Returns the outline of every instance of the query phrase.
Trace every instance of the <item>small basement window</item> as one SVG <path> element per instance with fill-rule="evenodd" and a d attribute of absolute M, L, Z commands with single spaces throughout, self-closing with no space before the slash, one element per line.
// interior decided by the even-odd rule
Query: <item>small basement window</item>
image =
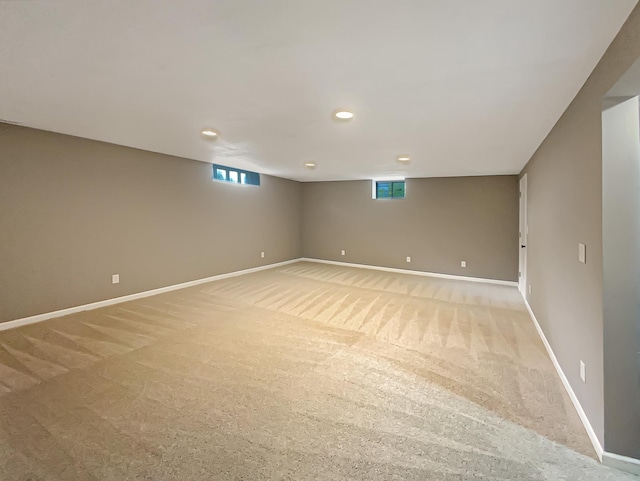
<path fill-rule="evenodd" d="M 239 184 L 253 185 L 260 186 L 260 173 L 252 172 L 230 167 L 214 164 L 213 165 L 213 173 L 212 178 L 215 180 Z"/>
<path fill-rule="evenodd" d="M 372 186 L 372 198 L 375 199 L 398 198 L 404 199 L 406 190 L 404 180 L 390 180 L 388 181 L 373 181 Z"/>

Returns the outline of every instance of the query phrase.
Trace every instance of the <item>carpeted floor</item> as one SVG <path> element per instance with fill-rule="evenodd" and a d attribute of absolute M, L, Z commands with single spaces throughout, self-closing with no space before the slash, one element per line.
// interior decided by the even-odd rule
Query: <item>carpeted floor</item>
<path fill-rule="evenodd" d="M 190 480 L 635 480 L 639 479 L 596 463 L 590 442 L 560 382 L 515 288 L 307 263 L 295 264 L 0 332 L 0 480 Z"/>

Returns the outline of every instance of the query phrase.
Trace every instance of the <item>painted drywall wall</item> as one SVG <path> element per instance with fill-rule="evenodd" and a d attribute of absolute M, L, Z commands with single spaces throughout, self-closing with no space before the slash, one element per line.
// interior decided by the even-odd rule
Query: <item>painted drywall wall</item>
<path fill-rule="evenodd" d="M 602 153 L 601 108 L 603 97 L 640 55 L 640 8 L 637 6 L 589 78 L 523 170 L 528 174 L 528 208 L 529 232 L 527 252 L 528 258 L 528 280 L 532 287 L 528 300 L 563 370 L 605 450 L 610 450 L 605 442 L 605 398 L 603 333 L 602 212 Z M 587 245 L 587 261 L 584 265 L 578 261 L 578 242 Z M 587 382 L 582 383 L 579 373 L 579 360 L 586 362 Z M 619 434 L 607 429 L 607 439 L 617 438 Z M 606 406 L 607 411 L 617 407 Z"/>
<path fill-rule="evenodd" d="M 57 134 L 0 123 L 0 321 L 6 321 L 238 270 L 300 257 L 301 184 L 263 175 L 260 187 L 235 185 L 212 181 L 210 164 Z M 120 284 L 112 285 L 110 276 L 115 273 L 120 274 Z"/>
<path fill-rule="evenodd" d="M 602 114 L 603 230 L 603 312 L 604 364 L 605 444 L 607 451 L 640 459 L 640 191 L 640 114 L 638 96 L 605 110 Z"/>
<path fill-rule="evenodd" d="M 406 199 L 372 199 L 372 181 L 352 181 L 305 183 L 303 187 L 303 250 L 305 257 L 457 275 L 513 281 L 517 281 L 518 259 L 518 191 L 517 176 L 489 176 L 479 177 L 406 179 Z M 467 268 L 461 268 L 461 260 L 466 260 Z M 411 256 L 411 263 L 406 262 L 406 256 Z"/>

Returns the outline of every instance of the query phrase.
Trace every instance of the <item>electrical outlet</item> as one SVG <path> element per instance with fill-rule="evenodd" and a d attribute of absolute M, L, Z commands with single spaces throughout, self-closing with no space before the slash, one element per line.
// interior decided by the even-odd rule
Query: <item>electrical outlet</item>
<path fill-rule="evenodd" d="M 462 260 L 460 264 L 462 268 L 466 268 L 466 261 Z"/>
<path fill-rule="evenodd" d="M 265 257 L 265 253 L 263 250 L 261 253 L 261 258 L 264 258 Z"/>
<path fill-rule="evenodd" d="M 406 257 L 406 262 L 409 263 L 411 262 L 411 257 L 409 256 Z"/>
<path fill-rule="evenodd" d="M 113 274 L 112 277 L 112 284 L 117 284 L 121 281 L 120 280 L 119 274 Z"/>
<path fill-rule="evenodd" d="M 344 256 L 345 256 L 346 252 L 345 250 L 341 250 L 341 255 Z"/>
<path fill-rule="evenodd" d="M 579 262 L 584 263 L 586 263 L 586 245 L 579 242 L 578 247 L 578 258 Z"/>
<path fill-rule="evenodd" d="M 586 383 L 586 368 L 585 364 L 581 359 L 580 361 L 580 377 L 582 380 L 582 381 Z"/>
<path fill-rule="evenodd" d="M 532 292 L 532 288 L 531 285 L 528 285 L 528 292 L 530 296 Z"/>

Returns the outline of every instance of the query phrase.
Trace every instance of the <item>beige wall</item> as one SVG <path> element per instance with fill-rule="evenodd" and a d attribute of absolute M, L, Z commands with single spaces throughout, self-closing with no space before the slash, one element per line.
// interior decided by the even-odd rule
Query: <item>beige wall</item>
<path fill-rule="evenodd" d="M 305 257 L 467 276 L 516 281 L 518 266 L 518 193 L 517 176 L 489 176 L 480 177 L 408 179 L 406 199 L 371 199 L 371 181 L 318 182 L 303 184 L 303 250 Z M 467 268 L 460 268 L 460 260 L 466 260 Z M 347 252 L 344 257 L 339 253 L 343 248 Z M 411 256 L 411 263 L 406 263 L 406 256 Z"/>
<path fill-rule="evenodd" d="M 608 387 L 617 375 L 615 368 L 608 370 L 606 380 L 602 369 L 607 353 L 603 349 L 602 186 L 602 151 L 601 104 L 604 95 L 639 56 L 640 7 L 636 7 L 625 25 L 585 84 L 524 169 L 528 174 L 529 206 L 528 273 L 532 291 L 529 301 L 568 379 L 605 450 L 628 456 L 640 456 L 640 445 L 621 445 L 617 440 L 630 439 L 626 430 L 638 430 L 637 412 L 620 411 L 615 403 L 605 403 L 605 393 L 614 387 Z M 577 246 L 579 242 L 587 244 L 587 264 L 578 263 Z M 584 360 L 587 368 L 587 382 L 583 383 L 579 376 L 579 360 Z M 605 424 L 605 410 L 621 422 Z M 638 379 L 625 379 L 631 383 L 637 383 Z"/>
<path fill-rule="evenodd" d="M 376 265 L 507 280 L 517 280 L 517 185 L 515 176 L 408 180 L 406 200 L 372 201 L 370 181 L 303 184 L 263 175 L 261 187 L 231 185 L 211 181 L 211 165 L 203 163 L 84 139 L 0 123 L 0 288 L 0 322 L 11 320 L 219 274 L 300 257 L 304 241 L 306 256 Z M 120 273 L 121 284 L 111 285 L 111 274 Z M 459 266 L 462 259 L 468 261 L 466 270 Z M 407 255 L 413 256 L 411 265 L 404 262 Z M 344 247 L 348 256 L 338 255 Z"/>
<path fill-rule="evenodd" d="M 58 134 L 0 124 L 0 322 L 238 270 L 300 257 L 301 184 L 263 175 L 261 187 L 226 184 L 212 181 L 209 164 Z M 121 284 L 111 285 L 112 273 L 120 273 Z M 266 258 L 260 259 L 260 251 L 266 251 Z"/>

